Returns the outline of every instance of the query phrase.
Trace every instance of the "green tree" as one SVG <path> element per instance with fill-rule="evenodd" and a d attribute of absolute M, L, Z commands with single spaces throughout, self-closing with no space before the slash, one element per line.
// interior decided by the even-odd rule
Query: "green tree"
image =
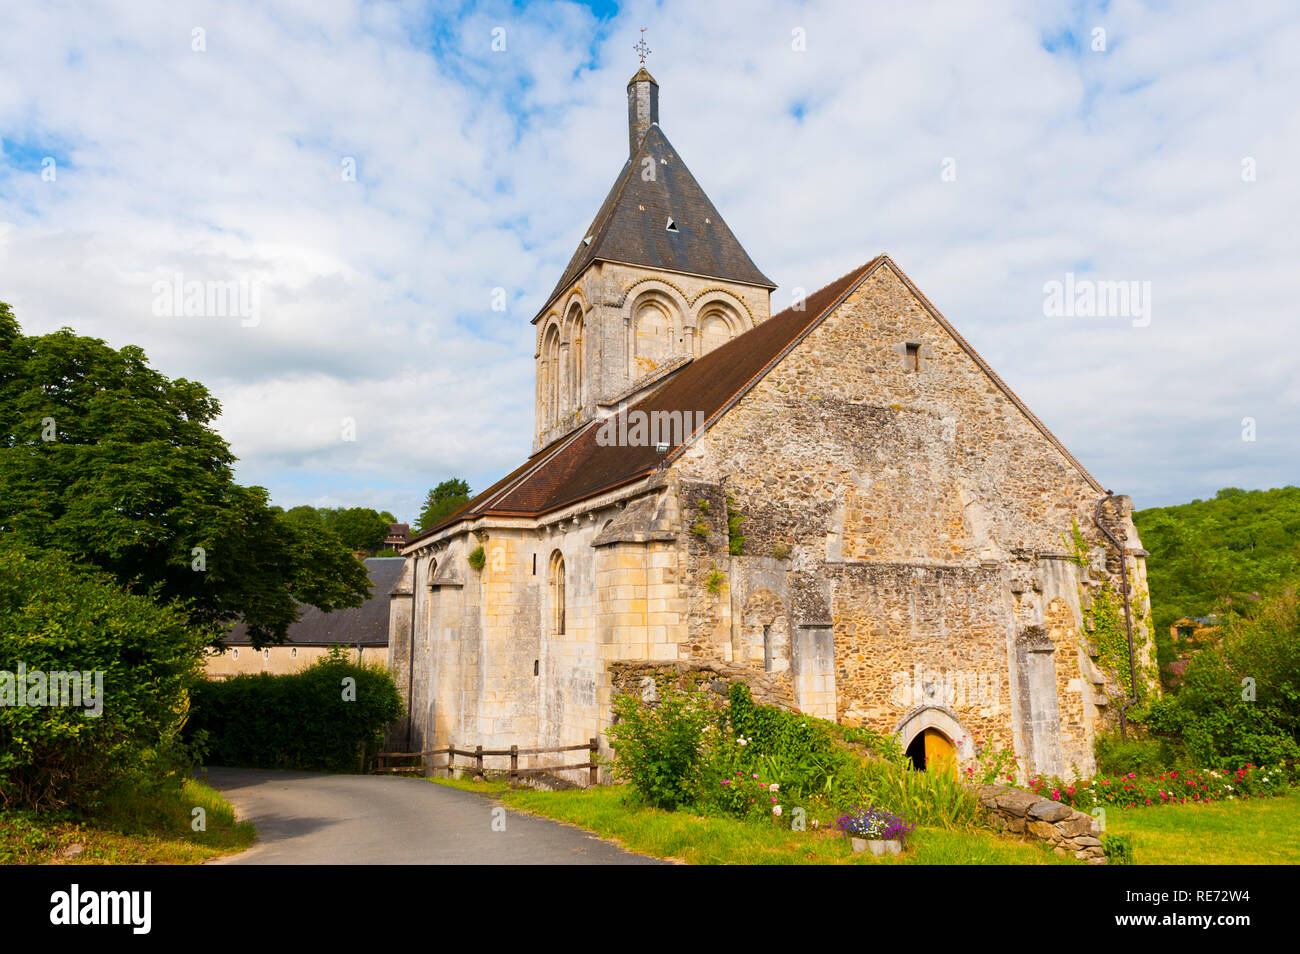
<path fill-rule="evenodd" d="M 130 591 L 184 607 L 190 624 L 201 629 L 215 646 L 229 625 L 243 619 L 254 645 L 282 641 L 302 602 L 326 610 L 362 604 L 369 589 L 365 569 L 333 537 L 317 533 L 272 507 L 264 488 L 239 486 L 233 479 L 234 454 L 211 426 L 221 407 L 203 385 L 183 379 L 170 379 L 148 366 L 144 352 L 134 345 L 115 350 L 101 340 L 76 335 L 70 328 L 42 336 L 24 336 L 8 305 L 0 304 L 0 534 L 29 548 L 58 549 L 106 571 Z"/>
<path fill-rule="evenodd" d="M 390 523 L 374 510 L 369 508 L 355 507 L 326 509 L 319 511 L 325 526 L 335 534 L 347 548 L 353 551 L 373 552 L 379 548 L 387 535 Z"/>
<path fill-rule="evenodd" d="M 470 489 L 467 482 L 458 478 L 451 478 L 442 482 L 429 491 L 418 522 L 418 529 L 422 531 L 435 526 L 470 501 Z"/>
<path fill-rule="evenodd" d="M 188 709 L 187 688 L 199 679 L 206 635 L 188 625 L 184 611 L 124 592 L 108 574 L 75 563 L 60 553 L 24 552 L 9 535 L 0 538 L 0 809 L 22 807 L 47 810 L 67 805 L 86 809 L 114 786 L 158 781 L 180 766 L 177 740 Z M 33 673 L 38 673 L 47 693 L 55 682 L 78 689 L 81 699 L 45 697 L 44 704 L 33 704 Z M 28 705 L 16 705 L 16 678 L 22 665 Z"/>

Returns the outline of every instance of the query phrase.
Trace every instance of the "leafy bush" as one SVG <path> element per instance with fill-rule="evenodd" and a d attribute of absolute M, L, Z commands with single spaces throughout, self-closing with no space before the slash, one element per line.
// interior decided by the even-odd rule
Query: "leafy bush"
<path fill-rule="evenodd" d="M 745 818 L 781 816 L 798 807 L 814 813 L 868 804 L 902 816 L 918 824 L 957 829 L 974 825 L 980 817 L 979 803 L 952 772 L 916 772 L 894 741 L 869 730 L 843 728 L 827 721 L 754 702 L 747 686 L 738 682 L 730 687 L 725 705 L 702 694 L 663 690 L 657 709 L 627 695 L 615 696 L 616 720 L 609 733 L 616 752 L 615 772 L 652 804 L 669 809 L 691 805 L 702 811 Z M 843 739 L 879 748 L 887 757 L 862 757 L 845 746 Z"/>
<path fill-rule="evenodd" d="M 1131 836 L 1126 834 L 1106 834 L 1101 839 L 1103 851 L 1110 865 L 1132 865 L 1134 862 Z"/>
<path fill-rule="evenodd" d="M 1098 735 L 1094 747 L 1097 760 L 1098 775 L 1121 776 L 1133 773 L 1140 775 L 1155 775 L 1172 768 L 1177 763 L 1177 756 L 1173 746 L 1163 739 L 1135 739 L 1123 740 L 1116 734 Z"/>
<path fill-rule="evenodd" d="M 350 772 L 358 769 L 363 746 L 372 753 L 381 747 L 383 728 L 403 715 L 401 696 L 390 672 L 378 664 L 362 665 L 350 662 L 341 647 L 333 647 L 328 655 L 300 672 L 287 675 L 240 675 L 223 681 L 203 683 L 194 692 L 193 708 L 187 734 L 206 748 L 206 761 L 212 764 L 253 767 L 307 769 Z"/>
<path fill-rule="evenodd" d="M 105 573 L 76 565 L 62 555 L 29 553 L 0 547 L 0 673 L 0 763 L 0 807 L 48 810 L 65 806 L 80 809 L 94 808 L 113 787 L 171 778 L 186 756 L 176 738 L 187 711 L 187 687 L 199 679 L 206 639 L 204 632 L 188 624 L 183 607 L 161 607 L 147 598 L 125 592 Z M 87 673 L 92 687 L 101 672 L 102 697 L 92 702 L 82 696 L 81 707 L 15 704 L 19 666 L 26 670 L 26 689 L 32 690 L 31 674 Z"/>
<path fill-rule="evenodd" d="M 783 798 L 779 783 L 769 782 L 758 772 L 747 773 L 742 769 L 737 769 L 728 777 L 717 779 L 707 777 L 698 804 L 705 810 L 736 817 L 779 815 L 785 811 L 789 800 L 785 799 L 786 805 L 782 804 Z"/>
<path fill-rule="evenodd" d="M 829 723 L 797 713 L 754 703 L 749 688 L 741 683 L 734 683 L 729 690 L 729 732 L 747 740 L 738 767 L 750 774 L 757 771 L 774 782 L 779 782 L 786 793 L 796 799 L 830 791 L 836 778 L 843 775 L 854 760 L 851 754 L 836 744 Z"/>
<path fill-rule="evenodd" d="M 1300 636 L 1300 598 L 1292 588 L 1260 604 L 1253 618 L 1230 618 L 1218 645 L 1201 650 L 1188 664 L 1181 688 L 1154 703 L 1143 717 L 1144 724 L 1152 731 L 1184 746 L 1193 764 L 1228 770 L 1244 764 L 1273 764 L 1300 759 Z"/>
<path fill-rule="evenodd" d="M 903 749 L 897 737 L 862 726 L 835 726 L 832 731 L 837 731 L 842 738 L 851 743 L 862 745 L 879 758 L 898 765 L 910 765 L 911 761 Z"/>
<path fill-rule="evenodd" d="M 708 717 L 708 710 L 697 695 L 668 688 L 661 691 L 658 705 L 653 707 L 630 695 L 620 694 L 613 701 L 614 720 L 607 733 L 615 752 L 614 773 L 622 780 L 630 783 L 644 799 L 654 806 L 671 810 L 693 801 L 698 794 L 700 780 L 702 733 Z"/>
<path fill-rule="evenodd" d="M 470 566 L 476 570 L 482 570 L 486 563 L 486 558 L 484 549 L 481 545 L 474 548 L 468 555 L 467 559 Z"/>

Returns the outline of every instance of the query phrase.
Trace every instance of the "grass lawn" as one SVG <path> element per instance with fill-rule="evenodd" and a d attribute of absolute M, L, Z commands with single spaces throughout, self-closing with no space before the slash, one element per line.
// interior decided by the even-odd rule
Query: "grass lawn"
<path fill-rule="evenodd" d="M 235 822 L 232 806 L 215 790 L 195 780 L 186 780 L 181 790 L 159 802 L 136 796 L 113 799 L 94 819 L 60 818 L 24 812 L 0 813 L 0 864 L 192 864 L 249 847 L 257 837 L 250 822 Z M 206 813 L 206 832 L 191 831 L 192 809 L 202 807 Z"/>
<path fill-rule="evenodd" d="M 434 782 L 494 795 L 510 808 L 568 823 L 612 840 L 637 853 L 694 864 L 1074 864 L 1075 860 L 1058 858 L 1037 844 L 999 836 L 990 832 L 917 829 L 901 857 L 877 859 L 868 854 L 854 855 L 847 840 L 827 830 L 795 832 L 781 825 L 695 815 L 687 811 L 670 812 L 629 804 L 627 785 L 560 791 L 521 789 L 511 791 L 502 783 L 450 782 L 436 778 Z"/>
<path fill-rule="evenodd" d="M 1291 865 L 1300 864 L 1300 835 L 1294 827 L 1300 812 L 1300 790 L 1283 796 L 1196 805 L 1158 806 L 1125 809 L 1107 808 L 1107 833 L 1132 835 L 1134 864 L 1167 865 L 1212 864 L 1240 864 Z"/>

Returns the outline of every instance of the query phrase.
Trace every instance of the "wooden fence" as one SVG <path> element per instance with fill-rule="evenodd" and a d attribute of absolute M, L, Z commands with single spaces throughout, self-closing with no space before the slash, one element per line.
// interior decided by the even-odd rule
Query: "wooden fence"
<path fill-rule="evenodd" d="M 596 785 L 598 776 L 599 737 L 592 737 L 587 744 L 546 748 L 520 748 L 515 744 L 508 749 L 488 750 L 479 745 L 472 750 L 455 748 L 454 744 L 421 752 L 406 753 L 398 752 L 380 752 L 373 757 L 370 764 L 371 772 L 387 774 L 410 773 L 424 774 L 424 764 L 395 766 L 387 764 L 390 760 L 424 759 L 430 757 L 446 756 L 447 764 L 431 766 L 436 770 L 446 770 L 450 777 L 457 767 L 468 769 L 472 766 L 467 763 L 457 766 L 455 758 L 472 759 L 475 774 L 483 775 L 485 770 L 484 758 L 509 756 L 510 762 L 507 776 L 511 783 L 524 776 L 575 770 L 589 770 L 589 784 Z M 544 755 L 570 752 L 572 751 L 589 751 L 589 760 L 582 763 L 519 768 L 519 756 Z"/>

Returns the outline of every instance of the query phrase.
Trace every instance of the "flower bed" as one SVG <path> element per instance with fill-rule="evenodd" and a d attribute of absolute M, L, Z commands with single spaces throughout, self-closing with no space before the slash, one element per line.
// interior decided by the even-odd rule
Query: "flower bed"
<path fill-rule="evenodd" d="M 1287 790 L 1287 776 L 1284 767 L 1259 767 L 1249 764 L 1232 772 L 1202 770 L 1170 771 L 1156 776 L 1140 777 L 1133 773 L 1123 776 L 1068 782 L 1055 778 L 1033 777 L 1026 786 L 1034 794 L 1085 810 L 1097 805 L 1129 807 L 1169 804 L 1205 803 L 1280 794 Z"/>

